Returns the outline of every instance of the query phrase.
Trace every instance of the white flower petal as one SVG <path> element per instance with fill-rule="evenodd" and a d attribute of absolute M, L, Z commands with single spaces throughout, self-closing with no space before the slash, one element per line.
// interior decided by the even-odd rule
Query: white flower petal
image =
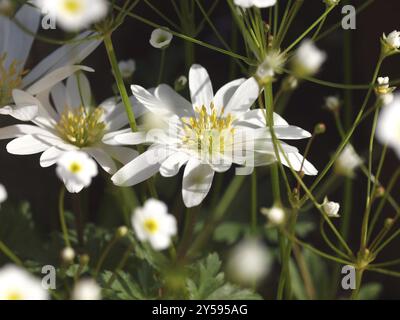
<path fill-rule="evenodd" d="M 155 90 L 154 95 L 161 101 L 162 101 L 165 106 L 167 106 L 171 113 L 176 115 L 180 117 L 188 117 L 193 116 L 193 111 L 191 103 L 177 93 L 169 86 L 164 84 L 160 84 Z"/>
<path fill-rule="evenodd" d="M 95 72 L 92 68 L 87 67 L 78 65 L 70 65 L 68 66 L 62 67 L 54 70 L 49 73 L 29 87 L 26 91 L 32 95 L 36 95 L 39 93 L 51 88 L 56 84 L 71 76 L 71 75 L 80 70 L 90 72 Z M 83 79 L 80 86 L 87 85 L 87 79 L 83 84 L 84 79 Z M 83 94 L 87 93 L 87 91 L 83 91 Z M 85 88 L 87 87 L 82 87 Z"/>
<path fill-rule="evenodd" d="M 50 147 L 49 144 L 48 144 L 43 141 L 38 139 L 34 136 L 30 135 L 27 135 L 20 137 L 13 140 L 7 144 L 7 151 L 12 154 L 17 155 L 28 155 L 33 154 L 40 153 L 44 151 Z"/>
<path fill-rule="evenodd" d="M 159 161 L 163 161 L 160 157 L 160 151 L 158 148 L 154 148 L 148 150 L 140 155 L 132 161 L 119 170 L 112 178 L 113 183 L 119 186 L 130 186 L 135 185 L 146 180 L 158 172 L 160 165 Z"/>
<path fill-rule="evenodd" d="M 200 107 L 205 106 L 208 110 L 213 98 L 213 91 L 212 84 L 209 77 L 207 70 L 199 65 L 195 64 L 190 68 L 189 75 L 189 85 L 191 97 L 191 102 L 192 100 L 193 107 Z"/>
<path fill-rule="evenodd" d="M 93 39 L 98 34 L 88 31 L 78 36 L 70 43 L 63 46 L 52 53 L 35 66 L 23 80 L 22 86 L 27 87 L 45 74 L 50 73 L 51 71 L 67 65 L 73 65 L 81 62 L 99 46 L 102 42 L 101 40 Z M 85 40 L 90 37 L 92 40 Z"/>
<path fill-rule="evenodd" d="M 224 114 L 233 113 L 239 113 L 248 111 L 257 99 L 260 92 L 260 88 L 258 83 L 255 78 L 251 77 L 242 84 L 236 91 L 226 106 Z"/>
<path fill-rule="evenodd" d="M 192 158 L 188 162 L 185 168 L 183 180 L 182 193 L 183 199 L 185 206 L 189 208 L 199 205 L 207 195 L 211 187 L 214 175 L 214 172 L 209 165 L 200 163 L 200 161 L 196 159 Z"/>
<path fill-rule="evenodd" d="M 215 107 L 218 111 L 222 110 L 223 107 L 227 106 L 232 97 L 236 91 L 239 87 L 239 86 L 243 84 L 245 80 L 244 78 L 240 78 L 242 79 L 237 79 L 230 82 L 226 84 L 218 90 L 213 99 L 213 102 Z"/>
<path fill-rule="evenodd" d="M 57 162 L 59 158 L 65 151 L 53 146 L 43 152 L 40 158 L 40 163 L 41 167 L 49 167 L 53 165 Z"/>
<path fill-rule="evenodd" d="M 176 175 L 179 171 L 182 166 L 189 160 L 189 156 L 185 153 L 181 152 L 177 152 L 175 153 L 174 153 L 165 160 L 161 165 L 160 170 L 160 174 L 164 177 L 172 177 Z"/>
<path fill-rule="evenodd" d="M 79 108 L 80 106 L 89 107 L 91 106 L 91 102 L 92 98 L 90 85 L 88 80 L 84 73 L 79 72 L 71 76 L 67 79 L 66 89 L 67 89 L 67 96 L 68 107 L 73 108 Z"/>
<path fill-rule="evenodd" d="M 318 170 L 309 162 L 310 161 L 304 160 L 303 168 L 301 165 L 303 161 L 303 156 L 299 153 L 287 153 L 286 156 L 288 158 L 289 162 L 287 161 L 283 155 L 283 154 L 280 155 L 280 159 L 283 165 L 290 167 L 296 171 L 302 170 L 306 175 L 311 175 L 313 176 L 318 174 Z"/>
<path fill-rule="evenodd" d="M 103 149 L 94 147 L 85 147 L 87 148 L 82 148 L 82 150 L 92 156 L 103 169 L 105 171 L 110 174 L 112 174 L 116 172 L 117 168 L 113 160 L 110 155 L 106 153 Z"/>
<path fill-rule="evenodd" d="M 118 161 L 122 164 L 124 165 L 128 163 L 138 156 L 139 155 L 138 151 L 135 150 L 127 147 L 117 146 L 103 146 L 103 149 L 114 159 Z"/>

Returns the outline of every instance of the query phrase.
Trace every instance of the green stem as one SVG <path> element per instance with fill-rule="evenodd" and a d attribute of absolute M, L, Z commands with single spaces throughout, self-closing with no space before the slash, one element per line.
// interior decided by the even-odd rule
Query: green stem
<path fill-rule="evenodd" d="M 163 78 L 165 63 L 166 50 L 164 49 L 161 50 L 161 55 L 160 64 L 159 73 L 157 83 L 158 85 L 162 83 L 163 79 Z"/>
<path fill-rule="evenodd" d="M 251 177 L 251 228 L 253 233 L 255 233 L 257 229 L 257 176 L 255 168 L 254 170 Z"/>
<path fill-rule="evenodd" d="M 59 197 L 59 215 L 60 223 L 66 247 L 71 247 L 71 244 L 69 239 L 68 230 L 65 218 L 64 202 L 65 196 L 65 188 L 66 187 L 62 186 Z"/>
<path fill-rule="evenodd" d="M 21 260 L 12 252 L 10 248 L 7 247 L 4 243 L 5 242 L 0 241 L 0 251 L 4 253 L 7 257 L 17 265 L 19 266 L 23 266 L 23 264 Z"/>

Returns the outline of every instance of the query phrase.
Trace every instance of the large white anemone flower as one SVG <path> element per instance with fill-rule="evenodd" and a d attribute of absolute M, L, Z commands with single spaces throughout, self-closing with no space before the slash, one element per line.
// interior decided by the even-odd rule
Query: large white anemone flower
<path fill-rule="evenodd" d="M 55 19 L 57 24 L 67 31 L 76 31 L 88 27 L 93 23 L 97 22 L 106 16 L 108 9 L 108 4 L 106 0 L 36 0 L 35 3 L 41 9 L 44 14 L 48 14 Z"/>
<path fill-rule="evenodd" d="M 389 147 L 393 148 L 399 158 L 400 158 L 400 95 L 396 94 L 393 102 L 383 107 L 378 120 L 376 135 L 377 139 L 383 144 L 387 144 Z"/>
<path fill-rule="evenodd" d="M 165 126 L 148 132 L 128 133 L 115 136 L 116 143 L 131 145 L 146 143 L 151 145 L 148 150 L 119 170 L 112 178 L 115 185 L 126 186 L 134 185 L 147 179 L 159 171 L 164 178 L 176 175 L 181 167 L 186 164 L 184 173 L 182 193 L 184 202 L 187 207 L 199 205 L 209 192 L 215 172 L 223 172 L 229 169 L 234 162 L 250 170 L 242 170 L 241 174 L 250 173 L 254 167 L 270 164 L 276 161 L 270 130 L 266 127 L 265 112 L 259 109 L 249 110 L 258 97 L 260 90 L 255 78 L 235 80 L 225 85 L 214 95 L 212 85 L 207 71 L 199 65 L 192 65 L 189 75 L 189 84 L 192 103 L 180 96 L 170 86 L 163 84 L 157 87 L 152 93 L 137 85 L 131 87 L 134 95 L 141 104 L 150 111 L 153 117 L 164 121 Z M 303 158 L 296 148 L 280 142 L 285 154 L 280 157 L 283 164 L 288 165 L 287 158 L 294 170 L 302 170 L 305 174 L 314 175 L 318 172 L 306 159 L 302 167 Z M 309 133 L 297 127 L 291 126 L 279 116 L 274 114 L 274 127 L 277 137 L 281 139 L 302 139 L 310 137 Z"/>
<path fill-rule="evenodd" d="M 45 300 L 49 299 L 49 295 L 47 291 L 42 286 L 41 280 L 36 278 L 23 269 L 14 265 L 6 265 L 0 269 L 0 300 Z"/>
<path fill-rule="evenodd" d="M 61 82 L 57 83 L 51 90 L 39 96 L 33 96 L 27 92 L 14 90 L 14 100 L 17 106 L 34 105 L 38 107 L 38 116 L 33 119 L 31 124 L 18 124 L 0 129 L 0 139 L 16 138 L 7 144 L 7 151 L 12 154 L 27 155 L 41 153 L 40 162 L 41 167 L 48 167 L 56 163 L 60 156 L 67 151 L 78 150 L 85 152 L 95 159 L 104 170 L 109 173 L 114 173 L 117 168 L 113 158 L 124 165 L 137 155 L 136 151 L 126 147 L 107 145 L 103 143 L 102 139 L 112 139 L 114 132 L 126 126 L 128 122 L 123 106 L 114 98 L 109 99 L 102 103 L 98 107 L 94 107 L 90 85 L 86 76 L 81 72 L 68 78 L 65 85 Z M 135 110 L 135 114 L 140 115 L 142 110 Z"/>
<path fill-rule="evenodd" d="M 12 93 L 14 89 L 22 89 L 33 95 L 39 94 L 53 86 L 56 82 L 61 81 L 80 69 L 80 66 L 73 66 L 85 59 L 101 42 L 101 40 L 96 40 L 94 32 L 85 32 L 78 36 L 72 43 L 64 45 L 45 58 L 31 70 L 27 71 L 25 65 L 27 61 L 32 45 L 34 39 L 33 35 L 37 32 L 40 21 L 40 12 L 36 9 L 29 5 L 23 5 L 13 18 L 27 30 L 23 30 L 14 21 L 7 17 L 0 15 L 0 28 L 1 32 L 0 43 L 0 115 L 10 115 L 19 120 L 25 121 L 30 120 L 36 116 L 37 111 L 37 107 L 32 105 L 18 106 L 12 105 Z M 88 36 L 91 40 L 87 41 Z M 29 29 L 29 33 L 25 32 Z"/>

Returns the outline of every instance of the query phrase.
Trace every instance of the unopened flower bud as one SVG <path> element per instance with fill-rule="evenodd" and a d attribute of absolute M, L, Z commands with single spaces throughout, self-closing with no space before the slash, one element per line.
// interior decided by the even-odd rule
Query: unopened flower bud
<path fill-rule="evenodd" d="M 129 230 L 126 226 L 122 226 L 118 228 L 116 233 L 117 237 L 122 238 L 126 236 L 128 234 Z"/>
<path fill-rule="evenodd" d="M 377 188 L 375 193 L 375 197 L 379 198 L 383 196 L 384 196 L 385 192 L 385 188 L 381 186 Z"/>
<path fill-rule="evenodd" d="M 65 247 L 61 252 L 61 256 L 62 260 L 66 263 L 72 263 L 75 257 L 75 253 L 74 249 L 70 247 Z"/>
<path fill-rule="evenodd" d="M 393 223 L 394 223 L 394 219 L 392 218 L 386 218 L 384 224 L 385 228 L 389 228 L 392 227 Z"/>
<path fill-rule="evenodd" d="M 284 79 L 282 83 L 282 90 L 285 91 L 291 91 L 295 90 L 298 86 L 298 79 L 295 77 L 291 75 L 290 75 L 285 78 Z"/>
<path fill-rule="evenodd" d="M 340 0 L 324 0 L 324 4 L 325 2 L 327 6 L 334 6 L 339 4 Z"/>
<path fill-rule="evenodd" d="M 182 91 L 187 86 L 188 80 L 186 76 L 183 75 L 179 77 L 175 80 L 174 87 L 175 91 Z"/>
<path fill-rule="evenodd" d="M 326 132 L 326 125 L 324 123 L 320 123 L 316 125 L 314 129 L 315 134 L 320 135 L 318 134 L 322 134 Z"/>
<path fill-rule="evenodd" d="M 334 112 L 338 112 L 341 106 L 341 102 L 337 96 L 329 96 L 325 98 L 325 108 L 330 111 Z"/>
<path fill-rule="evenodd" d="M 325 197 L 324 201 L 321 206 L 326 215 L 333 218 L 337 218 L 341 216 L 338 213 L 340 209 L 340 204 L 336 202 L 330 201 L 329 201 L 328 197 Z"/>
<path fill-rule="evenodd" d="M 400 32 L 396 30 L 395 30 L 390 33 L 387 37 L 385 33 L 384 33 L 381 40 L 383 54 L 388 55 L 392 54 L 399 50 L 400 46 Z"/>
<path fill-rule="evenodd" d="M 261 209 L 261 213 L 265 215 L 271 224 L 275 226 L 280 225 L 281 225 L 285 222 L 286 218 L 286 214 L 284 210 L 280 207 L 276 206 L 271 207 L 270 209 L 264 208 Z"/>
<path fill-rule="evenodd" d="M 84 266 L 89 264 L 90 259 L 89 255 L 85 254 L 83 254 L 79 256 L 80 264 L 80 265 Z"/>

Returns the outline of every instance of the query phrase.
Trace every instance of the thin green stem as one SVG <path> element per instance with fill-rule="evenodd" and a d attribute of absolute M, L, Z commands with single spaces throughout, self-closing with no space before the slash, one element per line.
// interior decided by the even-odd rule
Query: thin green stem
<path fill-rule="evenodd" d="M 71 244 L 69 239 L 68 230 L 65 218 L 64 200 L 65 198 L 65 188 L 66 187 L 62 186 L 59 196 L 59 216 L 61 228 L 63 235 L 64 240 L 66 247 L 71 247 Z"/>

